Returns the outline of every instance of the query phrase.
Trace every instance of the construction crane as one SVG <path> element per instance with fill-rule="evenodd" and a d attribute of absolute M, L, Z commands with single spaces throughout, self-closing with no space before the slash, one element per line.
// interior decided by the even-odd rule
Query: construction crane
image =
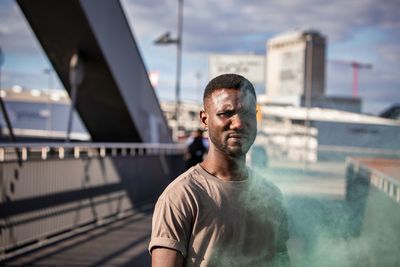
<path fill-rule="evenodd" d="M 363 68 L 366 69 L 372 69 L 372 64 L 360 63 L 361 62 L 342 60 L 331 60 L 331 62 L 335 64 L 339 64 L 348 65 L 352 67 L 353 73 L 353 83 L 352 94 L 353 98 L 359 97 L 358 96 L 358 91 L 359 93 L 358 84 L 358 73 L 359 69 Z"/>

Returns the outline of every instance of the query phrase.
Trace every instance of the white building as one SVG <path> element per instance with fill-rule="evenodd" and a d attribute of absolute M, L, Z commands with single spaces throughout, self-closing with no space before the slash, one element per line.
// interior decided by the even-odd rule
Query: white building
<path fill-rule="evenodd" d="M 19 86 L 14 88 L 0 91 L 8 112 L 8 115 L 15 135 L 20 142 L 35 140 L 63 140 L 66 138 L 67 124 L 69 115 L 70 103 L 70 99 L 66 91 L 62 90 L 46 90 L 38 89 L 22 90 Z M 78 113 L 74 110 L 73 115 L 73 120 L 71 132 L 71 140 L 90 141 L 91 138 L 82 122 Z M 9 140 L 9 131 L 6 125 L 2 112 L 0 112 L 0 140 Z"/>
<path fill-rule="evenodd" d="M 265 72 L 266 59 L 265 55 L 245 54 L 211 54 L 209 57 L 209 80 L 219 75 L 227 73 L 232 73 L 244 76 L 245 77 L 252 82 L 258 94 L 263 94 L 265 91 L 265 78 L 266 70 Z"/>
<path fill-rule="evenodd" d="M 22 90 L 18 88 L 1 90 L 1 96 L 7 105 L 8 114 L 12 124 L 14 133 L 18 136 L 19 140 L 43 139 L 50 139 L 61 140 L 65 139 L 70 105 L 70 99 L 66 91 L 62 90 L 42 90 L 38 89 L 26 90 Z M 173 136 L 174 140 L 183 141 L 195 130 L 201 128 L 199 114 L 202 107 L 199 103 L 193 102 L 182 102 L 180 106 L 179 127 L 179 131 L 177 128 L 177 122 L 175 118 L 175 108 L 176 106 L 174 101 L 168 102 L 164 101 L 160 103 L 165 115 Z M 88 141 L 90 137 L 77 112 L 74 111 L 71 137 L 75 140 Z M 0 111 L 0 140 L 8 140 L 9 133 L 2 114 Z"/>
<path fill-rule="evenodd" d="M 325 85 L 325 48 L 326 38 L 315 31 L 296 31 L 282 34 L 267 41 L 267 66 L 266 70 L 267 82 L 266 80 L 267 95 L 271 102 L 298 106 L 302 105 L 302 100 L 307 94 L 311 99 L 311 96 L 320 96 L 324 95 Z"/>
<path fill-rule="evenodd" d="M 177 128 L 177 121 L 175 117 L 175 108 L 176 106 L 174 101 L 161 101 L 160 104 L 168 123 L 168 125 L 172 132 L 173 139 L 179 141 L 183 141 L 194 131 L 201 128 L 199 114 L 202 107 L 199 103 L 186 101 L 180 103 L 179 120 L 179 131 Z"/>
<path fill-rule="evenodd" d="M 342 160 L 349 154 L 358 156 L 375 155 L 400 155 L 400 121 L 339 110 L 316 108 L 309 108 L 289 106 L 261 106 L 262 117 L 259 127 L 259 134 L 256 140 L 258 144 L 267 146 L 272 157 L 279 157 L 288 158 L 297 161 L 306 161 L 313 162 L 319 160 L 330 160 L 334 159 Z"/>

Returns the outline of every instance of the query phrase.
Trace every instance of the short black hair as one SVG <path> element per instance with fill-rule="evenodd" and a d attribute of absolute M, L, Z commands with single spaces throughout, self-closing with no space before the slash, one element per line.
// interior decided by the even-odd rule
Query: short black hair
<path fill-rule="evenodd" d="M 203 102 L 205 102 L 206 98 L 208 98 L 215 90 L 224 88 L 229 89 L 243 89 L 249 91 L 256 99 L 256 95 L 255 90 L 253 85 L 249 80 L 242 76 L 237 74 L 222 74 L 212 79 L 207 85 L 204 91 L 203 98 Z"/>

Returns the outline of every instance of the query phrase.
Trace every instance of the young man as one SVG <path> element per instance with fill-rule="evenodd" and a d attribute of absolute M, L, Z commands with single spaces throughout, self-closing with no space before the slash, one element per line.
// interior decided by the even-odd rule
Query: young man
<path fill-rule="evenodd" d="M 256 114 L 256 95 L 253 85 L 241 75 L 226 74 L 217 77 L 210 81 L 205 90 L 203 100 L 204 109 L 200 113 L 201 124 L 208 132 L 210 141 L 208 153 L 204 161 L 191 168 L 173 181 L 165 190 L 158 200 L 154 211 L 152 235 L 149 250 L 152 255 L 152 267 L 187 266 L 289 266 L 286 244 L 288 238 L 287 227 L 287 217 L 280 192 L 274 185 L 259 177 L 245 166 L 245 157 L 255 139 L 257 131 Z"/>

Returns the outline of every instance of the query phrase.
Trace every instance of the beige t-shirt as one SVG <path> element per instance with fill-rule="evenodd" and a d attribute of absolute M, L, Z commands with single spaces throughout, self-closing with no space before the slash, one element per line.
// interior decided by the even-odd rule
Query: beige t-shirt
<path fill-rule="evenodd" d="M 187 171 L 174 180 L 165 190 L 157 201 L 153 217 L 151 241 L 149 245 L 149 252 L 155 247 L 167 247 L 178 251 L 185 257 L 185 266 L 277 266 L 278 261 L 283 262 L 282 258 L 287 258 L 286 242 L 288 238 L 286 211 L 282 203 L 282 196 L 279 190 L 272 184 L 252 173 L 249 179 L 244 181 L 224 181 L 208 173 L 198 164 Z"/>

